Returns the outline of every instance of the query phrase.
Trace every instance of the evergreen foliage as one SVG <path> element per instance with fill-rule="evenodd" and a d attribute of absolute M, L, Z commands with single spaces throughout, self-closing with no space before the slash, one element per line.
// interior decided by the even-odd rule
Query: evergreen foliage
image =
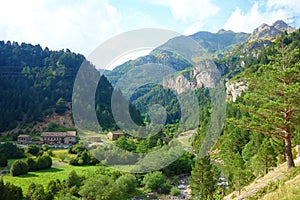
<path fill-rule="evenodd" d="M 18 123 L 20 128 L 25 127 L 38 121 L 42 121 L 45 117 L 50 115 L 54 112 L 60 115 L 64 115 L 66 111 L 70 110 L 71 106 L 72 95 L 74 82 L 78 71 L 85 59 L 83 55 L 73 53 L 69 50 L 52 51 L 47 48 L 42 49 L 40 45 L 22 44 L 0 41 L 0 88 L 1 92 L 0 97 L 0 111 L 2 114 L 0 117 L 0 131 L 12 130 L 17 127 Z M 111 85 L 103 75 L 99 82 L 95 97 L 96 103 L 95 109 L 90 106 L 91 111 L 95 110 L 100 124 L 104 130 L 117 129 L 116 124 L 113 119 L 110 106 L 111 102 L 110 100 L 113 89 Z M 130 111 L 135 121 L 141 123 L 140 113 L 134 107 L 130 105 Z M 92 71 L 96 76 L 100 73 L 90 63 Z"/>
<path fill-rule="evenodd" d="M 14 162 L 11 167 L 10 172 L 11 176 L 16 176 L 26 174 L 28 173 L 28 167 L 27 163 L 21 160 L 18 160 Z"/>
<path fill-rule="evenodd" d="M 142 184 L 146 186 L 144 187 L 147 189 L 149 189 L 154 192 L 165 193 L 170 189 L 170 185 L 167 181 L 167 177 L 159 171 L 154 171 L 156 172 L 152 172 L 145 175 L 143 179 Z"/>
<path fill-rule="evenodd" d="M 0 155 L 6 156 L 7 159 L 20 158 L 21 158 L 25 157 L 24 152 L 24 150 L 20 149 L 18 146 L 13 144 L 9 142 L 7 142 L 3 144 L 0 144 Z"/>
<path fill-rule="evenodd" d="M 8 182 L 4 184 L 2 175 L 0 178 L 0 199 L 2 200 L 23 199 L 23 196 L 21 187 L 16 186 Z"/>
<path fill-rule="evenodd" d="M 219 179 L 220 175 L 218 170 L 212 165 L 210 160 L 210 156 L 206 156 L 202 158 L 196 158 L 195 160 L 195 164 L 191 173 L 191 176 L 189 180 L 190 181 L 190 185 L 192 192 L 191 194 L 193 199 L 213 199 L 214 193 L 216 191 L 217 187 L 217 183 Z"/>
<path fill-rule="evenodd" d="M 269 56 L 270 63 L 266 65 L 260 65 L 256 73 L 248 74 L 247 79 L 250 91 L 245 94 L 243 98 L 244 103 L 235 104 L 238 108 L 249 113 L 250 114 L 238 119 L 229 119 L 232 123 L 243 129 L 250 130 L 260 133 L 274 136 L 283 139 L 285 142 L 285 151 L 287 163 L 289 169 L 295 166 L 292 156 L 292 147 L 291 140 L 293 135 L 293 131 L 297 126 L 300 119 L 300 111 L 298 103 L 300 100 L 300 70 L 299 57 L 300 59 L 299 49 L 294 47 L 293 42 L 289 41 L 288 38 L 283 38 L 273 46 L 272 45 L 273 54 Z"/>

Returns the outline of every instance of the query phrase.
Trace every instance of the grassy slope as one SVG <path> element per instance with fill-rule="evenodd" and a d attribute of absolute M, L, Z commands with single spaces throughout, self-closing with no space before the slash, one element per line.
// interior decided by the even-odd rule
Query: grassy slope
<path fill-rule="evenodd" d="M 266 200 L 299 200 L 300 198 L 300 174 L 294 178 L 289 181 L 287 181 L 284 185 L 280 187 L 275 191 L 266 195 L 261 199 Z"/>
<path fill-rule="evenodd" d="M 224 199 L 237 199 L 235 200 L 241 199 L 245 199 L 253 195 L 260 189 L 268 185 L 269 182 L 273 182 L 277 180 L 283 179 L 287 173 L 287 168 L 286 163 L 283 163 L 265 176 L 260 178 L 258 178 L 252 182 L 252 183 L 247 186 L 243 188 L 240 195 L 239 196 L 238 191 L 236 191 L 226 196 Z M 298 157 L 295 161 L 297 167 L 299 167 L 300 165 L 300 157 Z M 296 190 L 300 190 L 299 185 L 296 186 L 298 187 L 295 187 Z M 296 198 L 296 199 L 300 199 L 300 198 Z M 291 188 L 290 188 L 291 190 L 293 189 Z"/>

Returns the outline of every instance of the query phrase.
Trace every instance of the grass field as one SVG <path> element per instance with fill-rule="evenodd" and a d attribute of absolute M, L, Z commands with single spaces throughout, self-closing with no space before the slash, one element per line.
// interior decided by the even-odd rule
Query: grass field
<path fill-rule="evenodd" d="M 25 194 L 30 184 L 33 183 L 37 184 L 41 184 L 46 188 L 49 182 L 49 181 L 59 179 L 59 180 L 63 180 L 67 178 L 68 174 L 73 170 L 74 170 L 80 175 L 88 176 L 92 176 L 96 171 L 98 167 L 96 166 L 79 166 L 63 165 L 65 166 L 55 167 L 50 169 L 33 172 L 29 172 L 28 174 L 15 177 L 13 177 L 9 175 L 5 175 L 3 178 L 4 182 L 9 182 L 13 183 L 13 184 L 21 187 L 23 191 Z"/>

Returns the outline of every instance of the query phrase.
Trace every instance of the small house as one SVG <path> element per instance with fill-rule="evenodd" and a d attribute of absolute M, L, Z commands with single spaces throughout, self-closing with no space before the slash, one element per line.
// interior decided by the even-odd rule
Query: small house
<path fill-rule="evenodd" d="M 30 135 L 22 134 L 20 135 L 19 135 L 17 139 L 17 143 L 20 144 L 26 145 L 32 143 L 32 139 Z"/>
<path fill-rule="evenodd" d="M 107 138 L 110 140 L 115 140 L 123 136 L 125 136 L 125 133 L 121 131 L 111 131 L 107 134 Z"/>

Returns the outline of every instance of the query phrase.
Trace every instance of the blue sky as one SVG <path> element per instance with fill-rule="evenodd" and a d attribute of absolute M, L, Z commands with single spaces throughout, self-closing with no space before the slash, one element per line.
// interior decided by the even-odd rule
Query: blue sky
<path fill-rule="evenodd" d="M 117 34 L 131 30 L 143 28 L 163 28 L 172 30 L 187 35 L 200 31 L 207 31 L 216 32 L 222 28 L 228 30 L 250 32 L 262 23 L 270 24 L 279 19 L 287 20 L 287 18 L 300 15 L 300 7 L 299 0 L 184 0 L 25 0 L 0 0 L 1 9 L 0 16 L 0 40 L 10 41 L 25 42 L 35 44 L 40 44 L 44 47 L 48 47 L 56 50 L 68 48 L 73 51 L 83 54 L 87 56 L 101 43 Z M 297 28 L 299 25 L 299 16 L 296 21 Z"/>

